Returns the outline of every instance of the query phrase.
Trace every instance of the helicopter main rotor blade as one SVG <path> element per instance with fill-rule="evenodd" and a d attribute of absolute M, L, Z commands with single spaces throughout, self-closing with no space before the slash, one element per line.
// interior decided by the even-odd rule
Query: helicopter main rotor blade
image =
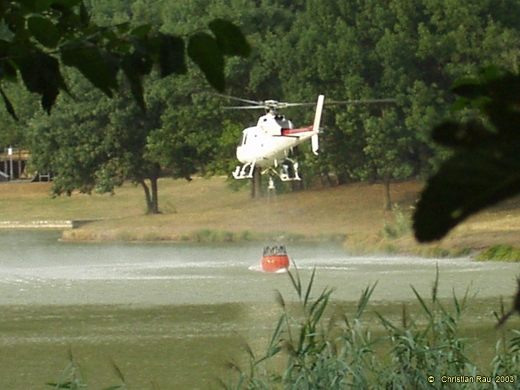
<path fill-rule="evenodd" d="M 240 101 L 246 103 L 253 104 L 259 106 L 263 106 L 264 104 L 264 102 L 260 102 L 246 99 L 233 96 L 229 95 L 222 94 L 218 93 L 212 93 L 213 95 L 233 100 Z"/>
<path fill-rule="evenodd" d="M 325 102 L 326 105 L 331 104 L 378 104 L 391 103 L 395 103 L 397 99 L 388 98 L 386 99 L 362 99 L 356 100 L 336 101 L 330 100 Z"/>
<path fill-rule="evenodd" d="M 257 105 L 259 106 L 228 106 L 223 108 L 225 109 L 229 109 L 246 110 L 255 110 L 268 108 L 268 107 Z"/>
<path fill-rule="evenodd" d="M 316 102 L 311 102 L 293 103 L 288 103 L 280 102 L 279 104 L 278 102 L 278 107 L 283 108 L 287 107 L 306 106 L 315 106 L 316 104 Z"/>
<path fill-rule="evenodd" d="M 278 109 L 290 107 L 301 106 L 315 106 L 317 103 L 289 103 L 273 101 L 267 101 L 254 106 L 229 106 L 224 108 L 229 109 Z"/>

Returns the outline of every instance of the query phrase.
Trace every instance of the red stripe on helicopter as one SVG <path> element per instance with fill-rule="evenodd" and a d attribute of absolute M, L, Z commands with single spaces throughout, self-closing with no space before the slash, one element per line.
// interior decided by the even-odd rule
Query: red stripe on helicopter
<path fill-rule="evenodd" d="M 282 131 L 282 135 L 284 136 L 296 134 L 300 133 L 313 131 L 313 126 L 308 126 L 310 127 L 303 128 L 289 129 L 283 128 Z"/>

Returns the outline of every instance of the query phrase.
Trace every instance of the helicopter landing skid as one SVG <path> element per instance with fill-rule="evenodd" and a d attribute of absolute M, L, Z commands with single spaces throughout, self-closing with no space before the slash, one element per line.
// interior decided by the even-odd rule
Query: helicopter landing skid
<path fill-rule="evenodd" d="M 295 161 L 291 159 L 286 158 L 282 163 L 278 165 L 278 171 L 272 167 L 267 170 L 273 173 L 279 177 L 281 181 L 302 181 L 299 175 L 298 168 L 299 164 Z"/>
<path fill-rule="evenodd" d="M 235 179 L 243 179 L 252 178 L 255 166 L 254 162 L 250 163 L 247 163 L 242 166 L 237 166 L 235 169 L 232 173 L 232 174 Z"/>

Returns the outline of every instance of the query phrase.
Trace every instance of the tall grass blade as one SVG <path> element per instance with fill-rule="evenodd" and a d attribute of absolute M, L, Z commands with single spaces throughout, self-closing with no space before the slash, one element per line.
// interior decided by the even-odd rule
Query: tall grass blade
<path fill-rule="evenodd" d="M 355 318 L 358 319 L 360 318 L 365 310 L 368 303 L 378 283 L 378 281 L 376 281 L 372 287 L 368 286 L 367 287 L 362 294 L 358 303 L 358 307 L 356 313 Z"/>
<path fill-rule="evenodd" d="M 436 275 L 434 283 L 432 287 L 432 301 L 433 303 L 437 302 L 437 298 L 439 283 L 439 267 L 437 262 L 436 265 Z"/>
<path fill-rule="evenodd" d="M 302 295 L 302 287 L 298 269 L 295 262 L 293 260 L 293 266 L 295 271 L 294 271 L 296 275 L 296 279 L 293 275 L 292 271 L 288 270 L 287 274 L 289 275 L 292 284 L 294 289 L 295 289 L 299 298 L 301 299 Z"/>
<path fill-rule="evenodd" d="M 401 333 L 401 331 L 389 321 L 385 318 L 378 312 L 376 311 L 375 313 L 376 315 L 380 320 L 385 328 L 394 331 L 392 332 Z"/>
<path fill-rule="evenodd" d="M 268 350 L 265 356 L 256 361 L 255 366 L 266 360 L 272 357 L 280 352 L 282 348 L 280 347 L 281 339 L 281 335 L 283 331 L 283 324 L 286 319 L 286 313 L 283 313 L 279 319 L 275 331 L 274 331 L 269 343 Z"/>
<path fill-rule="evenodd" d="M 411 287 L 416 297 L 421 305 L 423 309 L 428 315 L 431 319 L 433 317 L 432 313 L 430 311 L 425 302 L 421 296 L 416 289 L 412 286 Z"/>
<path fill-rule="evenodd" d="M 279 290 L 276 289 L 274 293 L 275 295 L 275 300 L 278 305 L 284 310 L 286 309 L 285 301 L 284 300 L 282 295 Z"/>
<path fill-rule="evenodd" d="M 407 321 L 407 315 L 406 306 L 403 302 L 402 307 L 402 325 L 403 329 L 407 329 L 408 326 Z"/>
<path fill-rule="evenodd" d="M 510 340 L 509 348 L 511 352 L 515 353 L 519 353 L 520 351 L 520 331 L 514 330 L 511 331 L 518 336 L 514 337 Z"/>
<path fill-rule="evenodd" d="M 251 347 L 248 343 L 244 343 L 243 347 L 245 351 L 252 361 L 255 361 L 256 359 L 255 355 Z"/>
<path fill-rule="evenodd" d="M 111 365 L 113 370 L 116 375 L 121 381 L 121 382 L 125 383 L 126 382 L 124 376 L 122 372 L 116 363 L 112 360 L 111 361 Z"/>
<path fill-rule="evenodd" d="M 50 386 L 56 389 L 71 389 L 72 383 L 71 381 L 67 381 L 69 382 L 62 383 L 60 382 L 56 383 L 52 382 L 46 383 L 46 386 Z"/>
<path fill-rule="evenodd" d="M 328 290 L 330 291 L 324 291 L 317 301 L 313 304 L 312 313 L 312 317 L 308 319 L 310 320 L 313 328 L 317 327 L 316 326 L 319 322 L 322 317 L 325 310 L 327 308 L 330 296 L 332 294 L 333 290 Z"/>
<path fill-rule="evenodd" d="M 328 300 L 330 296 L 334 290 L 332 289 L 325 288 L 316 301 L 312 304 L 310 309 L 308 313 L 310 317 L 311 316 L 316 316 L 315 312 L 319 309 L 322 313 L 325 308 L 326 307 L 320 308 L 325 305 L 327 305 Z"/>
<path fill-rule="evenodd" d="M 307 305 L 308 300 L 312 289 L 313 284 L 316 271 L 316 268 L 314 267 L 312 272 L 311 277 L 308 284 L 307 291 L 306 291 L 303 303 L 303 304 L 304 309 Z"/>

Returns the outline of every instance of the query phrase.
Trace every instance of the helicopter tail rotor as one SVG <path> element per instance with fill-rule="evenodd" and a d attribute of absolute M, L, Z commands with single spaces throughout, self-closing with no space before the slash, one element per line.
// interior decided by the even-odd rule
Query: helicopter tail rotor
<path fill-rule="evenodd" d="M 324 95 L 319 95 L 316 107 L 316 111 L 312 129 L 316 133 L 311 137 L 312 149 L 313 153 L 316 155 L 318 154 L 319 146 L 319 137 L 318 139 L 319 130 L 323 108 L 325 98 Z"/>

